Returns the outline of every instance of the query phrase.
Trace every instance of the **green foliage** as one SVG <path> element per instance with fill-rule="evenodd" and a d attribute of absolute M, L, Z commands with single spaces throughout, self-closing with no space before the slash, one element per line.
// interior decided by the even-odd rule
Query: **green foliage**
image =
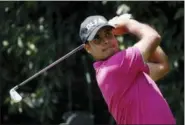
<path fill-rule="evenodd" d="M 176 118 L 178 124 L 183 124 L 183 115 L 184 105 L 183 101 L 184 53 L 184 43 L 183 39 L 184 31 L 184 9 L 183 2 L 133 2 L 127 1 L 105 2 L 45 2 L 29 1 L 23 2 L 13 1 L 11 2 L 1 2 L 0 7 L 0 12 L 1 16 L 0 23 L 0 48 L 1 52 L 0 57 L 0 73 L 1 95 L 2 123 L 27 123 L 26 120 L 33 124 L 39 123 L 44 124 L 53 123 L 57 124 L 61 122 L 63 113 L 69 110 L 81 110 L 86 111 L 93 110 L 95 117 L 95 122 L 104 124 L 108 122 L 109 114 L 97 86 L 92 65 L 92 60 L 90 56 L 83 51 L 77 53 L 48 71 L 41 75 L 19 90 L 24 97 L 24 101 L 20 103 L 15 103 L 11 102 L 8 92 L 10 88 L 19 83 L 54 61 L 79 45 L 81 42 L 78 35 L 80 23 L 87 16 L 97 14 L 103 15 L 109 19 L 117 14 L 128 12 L 132 13 L 134 18 L 142 22 L 150 24 L 158 30 L 162 37 L 162 46 L 169 57 L 171 71 L 166 77 L 158 82 L 159 85 L 165 97 L 169 103 Z M 87 82 L 85 75 L 88 71 L 91 75 L 93 102 L 94 107 L 87 105 L 89 98 L 87 94 Z M 125 36 L 117 38 L 120 40 L 120 49 L 134 44 L 136 40 L 129 36 Z M 69 89 L 71 91 L 72 97 L 68 91 Z M 87 63 L 83 60 L 84 56 Z"/>

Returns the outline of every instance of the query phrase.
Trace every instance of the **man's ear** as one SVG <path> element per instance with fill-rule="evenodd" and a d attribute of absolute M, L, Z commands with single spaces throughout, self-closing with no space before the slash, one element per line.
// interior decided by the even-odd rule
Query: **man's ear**
<path fill-rule="evenodd" d="M 85 44 L 84 49 L 90 54 L 91 54 L 91 50 L 90 52 L 91 48 L 90 46 L 87 42 L 87 44 Z"/>

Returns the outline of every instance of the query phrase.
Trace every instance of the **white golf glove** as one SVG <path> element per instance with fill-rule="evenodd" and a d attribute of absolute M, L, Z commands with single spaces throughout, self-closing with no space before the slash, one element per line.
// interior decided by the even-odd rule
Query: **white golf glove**
<path fill-rule="evenodd" d="M 115 27 L 124 26 L 132 17 L 132 15 L 130 14 L 125 13 L 127 14 L 123 14 L 119 16 L 117 16 L 113 18 L 108 21 L 109 24 Z"/>

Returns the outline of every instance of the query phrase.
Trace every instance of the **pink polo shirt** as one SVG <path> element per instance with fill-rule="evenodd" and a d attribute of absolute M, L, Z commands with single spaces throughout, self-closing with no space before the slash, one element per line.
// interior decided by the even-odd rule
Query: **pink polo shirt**
<path fill-rule="evenodd" d="M 139 50 L 135 47 L 131 47 L 119 52 L 114 55 L 105 61 L 99 61 L 94 63 L 94 67 L 96 71 L 96 77 L 99 87 L 106 102 L 108 106 L 109 111 L 112 115 L 118 124 L 176 124 L 176 122 L 170 108 L 155 82 L 149 77 L 149 69 L 147 65 L 143 61 L 142 56 Z"/>

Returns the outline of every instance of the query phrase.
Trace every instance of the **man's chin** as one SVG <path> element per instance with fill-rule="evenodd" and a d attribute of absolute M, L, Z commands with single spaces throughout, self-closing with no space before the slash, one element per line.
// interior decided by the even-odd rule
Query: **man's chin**
<path fill-rule="evenodd" d="M 113 50 L 109 50 L 109 52 L 107 52 L 105 56 L 103 57 L 105 58 L 99 59 L 98 60 L 104 61 L 111 57 L 118 52 L 119 52 L 119 49 L 114 50 L 116 49 L 111 49 Z"/>
<path fill-rule="evenodd" d="M 111 53 L 107 55 L 105 60 L 111 57 L 119 51 L 115 50 L 111 52 Z"/>

